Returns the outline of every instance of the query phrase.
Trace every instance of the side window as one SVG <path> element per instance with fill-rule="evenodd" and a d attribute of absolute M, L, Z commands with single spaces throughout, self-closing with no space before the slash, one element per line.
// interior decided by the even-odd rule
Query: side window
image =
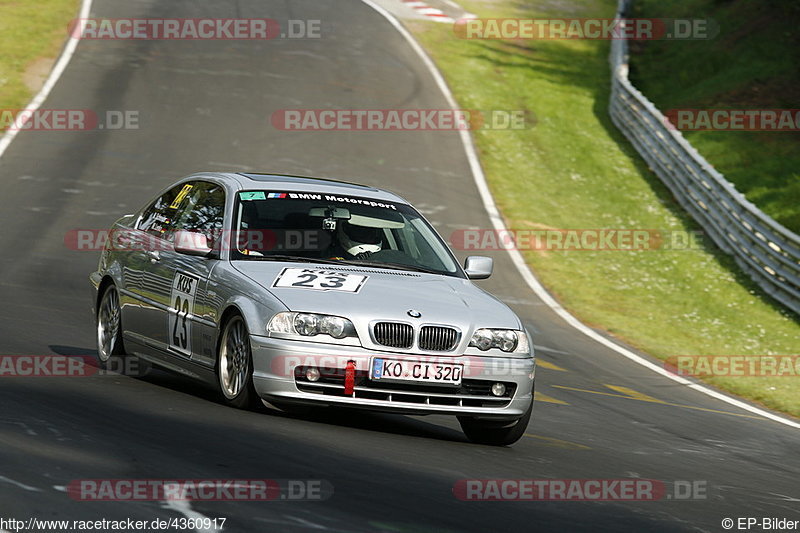
<path fill-rule="evenodd" d="M 186 198 L 191 192 L 195 185 L 193 182 L 176 186 L 165 193 L 145 210 L 139 223 L 138 229 L 164 239 L 171 240 L 172 238 L 171 232 L 173 223 L 178 210 L 184 202 Z"/>
<path fill-rule="evenodd" d="M 202 182 L 194 182 L 192 189 L 180 206 L 179 212 L 175 216 L 171 231 L 184 230 L 205 234 L 211 247 L 214 248 L 222 233 L 224 220 L 225 200 L 225 193 L 223 187 L 214 183 Z"/>

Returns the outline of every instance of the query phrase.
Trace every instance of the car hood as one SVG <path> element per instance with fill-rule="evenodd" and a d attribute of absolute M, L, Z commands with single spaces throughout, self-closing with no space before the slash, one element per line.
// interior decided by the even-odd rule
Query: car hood
<path fill-rule="evenodd" d="M 319 264 L 249 261 L 236 261 L 234 267 L 263 287 L 281 301 L 289 310 L 337 315 L 350 318 L 358 327 L 374 320 L 396 320 L 408 322 L 443 324 L 457 326 L 464 334 L 469 334 L 478 327 L 488 327 L 520 329 L 520 321 L 507 306 L 466 279 L 440 275 L 399 270 L 364 268 L 357 266 L 343 266 Z M 328 291 L 289 287 L 273 287 L 275 280 L 286 267 L 295 268 L 311 268 L 341 273 L 369 276 L 357 292 Z M 422 315 L 418 318 L 413 318 L 408 314 L 412 309 Z"/>

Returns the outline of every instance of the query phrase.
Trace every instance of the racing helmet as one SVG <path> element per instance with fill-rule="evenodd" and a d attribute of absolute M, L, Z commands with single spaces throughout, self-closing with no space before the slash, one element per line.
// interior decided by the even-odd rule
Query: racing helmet
<path fill-rule="evenodd" d="M 355 256 L 366 253 L 375 253 L 381 250 L 383 237 L 381 228 L 357 225 L 343 220 L 339 225 L 338 231 L 340 243 L 345 251 L 350 255 Z"/>

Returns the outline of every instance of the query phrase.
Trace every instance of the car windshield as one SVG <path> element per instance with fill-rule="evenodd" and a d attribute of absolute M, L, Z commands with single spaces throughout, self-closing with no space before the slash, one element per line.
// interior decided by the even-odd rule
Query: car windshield
<path fill-rule="evenodd" d="M 429 272 L 461 277 L 460 270 L 450 251 L 435 231 L 413 208 L 404 204 L 350 196 L 293 192 L 248 191 L 239 193 L 234 222 L 235 226 L 232 260 L 306 260 L 327 263 L 331 262 Z"/>

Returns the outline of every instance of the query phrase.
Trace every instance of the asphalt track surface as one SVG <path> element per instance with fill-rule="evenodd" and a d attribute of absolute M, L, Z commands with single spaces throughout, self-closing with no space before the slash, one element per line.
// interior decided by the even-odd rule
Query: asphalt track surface
<path fill-rule="evenodd" d="M 301 418 L 272 411 L 244 412 L 222 407 L 210 388 L 158 370 L 139 380 L 114 374 L 84 378 L 3 379 L 0 383 L 0 518 L 143 519 L 180 517 L 182 512 L 158 502 L 85 502 L 71 500 L 60 487 L 82 478 L 229 478 L 326 479 L 335 489 L 330 500 L 303 502 L 199 502 L 190 507 L 208 517 L 227 517 L 226 531 L 482 532 L 499 531 L 720 531 L 723 517 L 800 518 L 800 437 L 797 431 L 698 393 L 632 363 L 570 328 L 531 293 L 506 255 L 497 252 L 495 274 L 481 285 L 510 304 L 534 332 L 540 364 L 537 374 L 538 401 L 526 436 L 513 447 L 495 448 L 469 444 L 453 418 L 329 412 Z M 443 235 L 464 227 L 490 228 L 456 132 L 284 132 L 270 127 L 269 114 L 281 108 L 446 108 L 444 97 L 405 40 L 378 13 L 359 1 L 97 1 L 92 17 L 191 17 L 321 19 L 322 39 L 251 41 L 83 41 L 43 107 L 49 109 L 137 110 L 140 118 L 137 131 L 21 132 L 0 160 L 0 354 L 94 354 L 87 275 L 95 268 L 98 254 L 66 250 L 63 234 L 73 228 L 106 228 L 119 215 L 136 210 L 173 179 L 198 170 L 252 170 L 338 177 L 389 188 L 409 199 L 432 220 Z M 669 491 L 678 480 L 705 482 L 706 499 L 645 502 L 461 502 L 452 495 L 454 483 L 465 478 L 610 479 L 639 477 L 664 481 Z"/>

